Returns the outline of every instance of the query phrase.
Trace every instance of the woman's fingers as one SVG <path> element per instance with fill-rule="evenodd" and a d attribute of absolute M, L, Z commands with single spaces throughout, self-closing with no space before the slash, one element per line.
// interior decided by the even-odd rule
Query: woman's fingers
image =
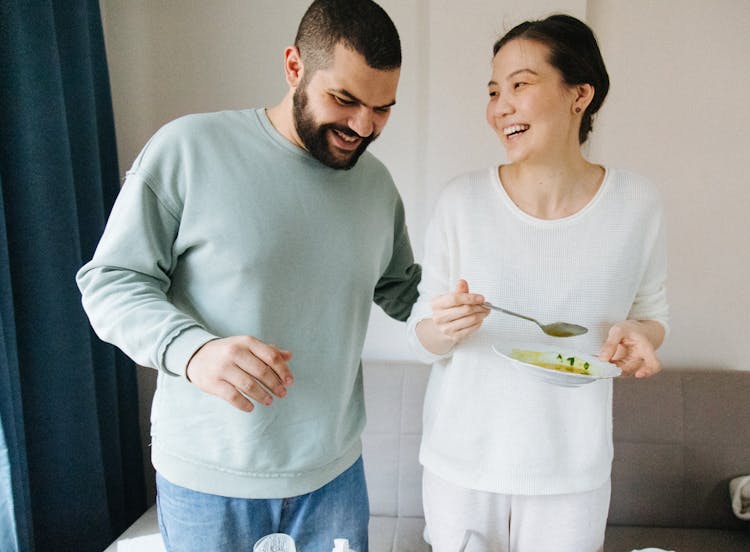
<path fill-rule="evenodd" d="M 616 364 L 622 371 L 623 375 L 641 378 L 652 376 L 661 370 L 661 364 L 656 355 L 654 347 L 641 330 L 637 322 L 631 321 L 626 321 L 615 325 L 610 328 L 607 338 L 600 351 L 599 356 L 600 360 Z"/>
<path fill-rule="evenodd" d="M 469 333 L 464 330 L 474 330 L 478 328 L 486 317 L 489 311 L 481 306 L 465 306 L 467 305 L 438 312 L 433 317 L 436 325 L 442 333 L 456 339 L 460 337 L 464 337 Z"/>

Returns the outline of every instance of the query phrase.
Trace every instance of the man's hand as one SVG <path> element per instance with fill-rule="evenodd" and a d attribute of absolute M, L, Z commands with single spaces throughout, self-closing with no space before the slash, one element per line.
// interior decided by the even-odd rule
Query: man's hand
<path fill-rule="evenodd" d="M 483 295 L 469 293 L 468 283 L 461 278 L 458 283 L 455 291 L 436 297 L 431 303 L 433 314 L 432 318 L 420 321 L 416 327 L 417 335 L 424 347 L 434 354 L 444 354 L 457 344 L 479 329 L 490 310 L 482 306 L 484 299 Z"/>
<path fill-rule="evenodd" d="M 242 411 L 250 412 L 255 408 L 251 399 L 269 406 L 273 399 L 270 393 L 283 398 L 287 392 L 287 387 L 293 383 L 293 377 L 287 363 L 291 357 L 291 353 L 266 344 L 253 337 L 247 336 L 237 336 L 209 341 L 203 345 L 191 358 L 186 369 L 187 378 L 202 391 L 219 397 Z"/>
<path fill-rule="evenodd" d="M 598 356 L 600 360 L 613 363 L 621 369 L 624 376 L 634 376 L 639 379 L 651 376 L 661 371 L 661 364 L 656 355 L 656 350 L 663 340 L 664 336 L 664 328 L 657 322 L 628 320 L 616 324 L 610 328 L 607 339 L 603 345 Z"/>

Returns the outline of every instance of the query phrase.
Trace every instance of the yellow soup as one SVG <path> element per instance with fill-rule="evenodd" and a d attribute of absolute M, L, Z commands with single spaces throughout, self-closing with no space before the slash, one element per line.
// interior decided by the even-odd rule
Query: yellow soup
<path fill-rule="evenodd" d="M 510 356 L 519 361 L 548 369 L 585 375 L 591 375 L 589 362 L 574 356 L 570 356 L 566 357 L 560 353 L 530 351 L 517 349 L 513 349 Z"/>

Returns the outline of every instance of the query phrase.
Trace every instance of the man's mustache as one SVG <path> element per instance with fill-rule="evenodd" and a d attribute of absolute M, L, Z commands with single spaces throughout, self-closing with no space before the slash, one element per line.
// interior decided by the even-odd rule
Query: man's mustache
<path fill-rule="evenodd" d="M 358 138 L 364 140 L 370 139 L 374 134 L 374 132 L 367 136 L 362 136 L 357 133 L 351 129 L 349 127 L 335 124 L 331 124 L 327 126 L 332 129 L 336 130 L 350 137 L 354 138 Z"/>

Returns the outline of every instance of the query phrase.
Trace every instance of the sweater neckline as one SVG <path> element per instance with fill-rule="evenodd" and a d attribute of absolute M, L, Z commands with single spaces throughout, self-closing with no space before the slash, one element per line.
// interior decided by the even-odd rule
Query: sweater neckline
<path fill-rule="evenodd" d="M 603 167 L 605 172 L 601 185 L 589 202 L 583 207 L 574 213 L 565 217 L 554 219 L 544 219 L 536 217 L 524 211 L 511 199 L 502 183 L 499 174 L 499 166 L 494 166 L 489 169 L 491 174 L 491 180 L 498 196 L 504 205 L 519 218 L 529 223 L 539 226 L 554 226 L 567 224 L 575 221 L 583 217 L 589 212 L 594 209 L 601 199 L 609 185 L 611 178 L 612 170 L 607 167 Z"/>
<path fill-rule="evenodd" d="M 333 179 L 346 179 L 352 174 L 356 172 L 357 167 L 361 166 L 364 158 L 369 155 L 366 150 L 354 166 L 348 170 L 339 169 L 328 166 L 316 158 L 308 151 L 296 145 L 287 139 L 272 123 L 268 115 L 267 108 L 256 108 L 252 110 L 259 124 L 271 141 L 292 154 L 310 164 L 319 170 L 325 171 L 331 174 Z"/>
<path fill-rule="evenodd" d="M 266 108 L 256 108 L 254 111 L 259 123 L 271 140 L 286 150 L 302 158 L 319 163 L 310 153 L 291 142 L 276 129 L 268 116 Z"/>

